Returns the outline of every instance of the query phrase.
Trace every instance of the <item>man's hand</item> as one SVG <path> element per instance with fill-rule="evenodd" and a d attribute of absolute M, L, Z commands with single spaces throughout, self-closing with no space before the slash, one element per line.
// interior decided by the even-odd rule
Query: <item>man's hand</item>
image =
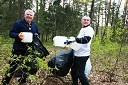
<path fill-rule="evenodd" d="M 70 48 L 69 44 L 68 46 L 67 44 L 64 49 L 67 50 L 71 49 Z"/>
<path fill-rule="evenodd" d="M 24 36 L 22 32 L 20 32 L 18 36 L 20 39 L 23 39 Z"/>
<path fill-rule="evenodd" d="M 66 43 L 65 41 L 64 44 L 68 44 L 67 45 L 71 43 L 75 42 L 75 37 L 67 37 Z"/>

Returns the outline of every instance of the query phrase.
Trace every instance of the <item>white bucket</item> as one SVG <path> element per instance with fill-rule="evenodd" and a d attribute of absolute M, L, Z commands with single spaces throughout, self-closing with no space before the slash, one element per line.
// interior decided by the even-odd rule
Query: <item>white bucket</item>
<path fill-rule="evenodd" d="M 31 43 L 33 40 L 33 34 L 30 32 L 23 32 L 23 39 L 20 41 L 26 43 Z"/>

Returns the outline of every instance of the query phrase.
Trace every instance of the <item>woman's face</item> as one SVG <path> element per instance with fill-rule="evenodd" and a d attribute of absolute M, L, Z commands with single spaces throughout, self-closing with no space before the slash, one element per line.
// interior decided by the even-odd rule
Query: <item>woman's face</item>
<path fill-rule="evenodd" d="M 89 25 L 90 23 L 90 17 L 83 17 L 81 20 L 82 25 L 85 26 Z"/>
<path fill-rule="evenodd" d="M 26 22 L 30 24 L 32 21 L 34 17 L 33 13 L 30 11 L 26 12 L 24 15 L 24 19 L 25 17 Z"/>

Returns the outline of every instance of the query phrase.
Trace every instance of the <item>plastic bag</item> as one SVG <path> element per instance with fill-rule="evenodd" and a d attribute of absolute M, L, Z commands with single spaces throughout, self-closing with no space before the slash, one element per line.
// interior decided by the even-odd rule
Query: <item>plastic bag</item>
<path fill-rule="evenodd" d="M 56 68 L 58 69 L 53 69 L 51 72 L 56 75 L 61 76 L 59 77 L 66 76 L 67 75 L 72 65 L 73 61 L 73 50 L 72 49 L 66 50 L 64 49 L 62 50 L 58 53 L 52 58 L 48 61 L 48 66 L 52 68 L 58 67 Z"/>
<path fill-rule="evenodd" d="M 45 56 L 49 55 L 49 53 L 47 49 L 46 49 L 38 37 L 38 35 L 34 35 L 34 38 L 32 43 L 33 45 L 33 50 L 36 51 L 41 54 L 39 57 L 42 58 Z"/>

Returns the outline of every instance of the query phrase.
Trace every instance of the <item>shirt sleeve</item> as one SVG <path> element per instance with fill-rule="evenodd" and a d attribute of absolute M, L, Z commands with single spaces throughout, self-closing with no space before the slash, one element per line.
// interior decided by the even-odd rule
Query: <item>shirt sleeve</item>
<path fill-rule="evenodd" d="M 18 38 L 19 30 L 18 31 L 19 26 L 18 25 L 18 21 L 16 21 L 12 27 L 10 31 L 9 36 L 12 38 Z"/>
<path fill-rule="evenodd" d="M 94 33 L 93 28 L 89 27 L 81 29 L 79 34 L 76 38 L 76 42 L 78 43 L 85 44 L 89 42 L 93 36 Z"/>

